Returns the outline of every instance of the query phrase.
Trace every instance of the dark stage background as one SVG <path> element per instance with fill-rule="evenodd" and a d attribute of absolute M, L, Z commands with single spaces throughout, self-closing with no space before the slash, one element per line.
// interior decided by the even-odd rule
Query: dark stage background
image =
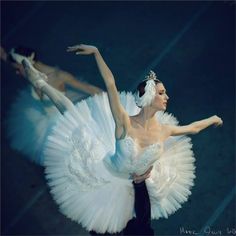
<path fill-rule="evenodd" d="M 152 1 L 132 2 L 67 2 L 21 1 L 15 2 L 1 1 L 1 44 L 7 49 L 17 45 L 25 45 L 36 49 L 39 54 L 39 59 L 48 64 L 60 67 L 97 86 L 104 87 L 93 58 L 72 55 L 65 51 L 67 46 L 79 43 L 93 44 L 98 47 L 116 77 L 117 85 L 120 90 L 132 90 L 147 70 L 153 69 L 164 83 L 170 98 L 167 112 L 173 113 L 183 125 L 184 124 L 216 114 L 223 118 L 224 126 L 217 129 L 210 127 L 192 138 L 196 162 L 196 175 L 195 184 L 188 202 L 172 216 L 152 222 L 156 235 L 187 235 L 181 229 L 207 235 L 236 235 L 235 216 L 235 3 L 227 1 L 192 1 L 156 2 Z M 59 212 L 49 193 L 44 177 L 43 168 L 35 165 L 24 159 L 22 155 L 9 147 L 5 134 L 4 118 L 9 105 L 15 100 L 17 91 L 24 88 L 28 83 L 23 79 L 17 76 L 10 66 L 1 62 L 1 116 L 2 120 L 1 151 L 1 233 L 7 235 L 89 235 L 81 226 L 69 220 Z"/>

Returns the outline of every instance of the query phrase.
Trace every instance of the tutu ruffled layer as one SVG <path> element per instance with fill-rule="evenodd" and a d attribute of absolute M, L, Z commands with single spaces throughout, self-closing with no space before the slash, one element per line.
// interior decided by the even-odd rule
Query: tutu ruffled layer
<path fill-rule="evenodd" d="M 46 137 L 51 128 L 53 124 L 55 124 L 56 117 L 60 115 L 59 113 L 52 105 L 48 100 L 43 102 L 37 99 L 32 96 L 32 92 L 30 86 L 25 89 L 20 91 L 15 101 L 11 106 L 8 112 L 6 121 L 7 129 L 7 135 L 9 139 L 10 145 L 15 150 L 19 151 L 32 161 L 42 165 L 43 163 L 43 158 L 41 154 Z"/>
<path fill-rule="evenodd" d="M 20 152 L 24 155 L 30 160 L 38 164 L 43 165 L 43 161 L 44 163 L 42 152 L 46 138 L 50 132 L 51 128 L 55 123 L 59 116 L 61 115 L 46 95 L 41 101 L 38 96 L 32 87 L 28 86 L 26 89 L 19 91 L 15 101 L 11 105 L 6 118 L 7 134 L 10 144 L 11 148 Z M 69 90 L 66 91 L 66 96 L 74 102 L 77 101 L 77 102 L 86 97 L 87 95 Z"/>
<path fill-rule="evenodd" d="M 60 117 L 47 140 L 44 152 L 45 157 L 46 175 L 54 200 L 59 204 L 60 211 L 71 219 L 81 224 L 88 230 L 93 230 L 100 233 L 108 232 L 113 233 L 121 231 L 134 214 L 134 192 L 131 180 L 117 177 L 110 172 L 104 165 L 104 160 L 115 153 L 115 135 L 114 137 L 115 126 L 110 109 L 107 94 L 104 93 L 87 99 L 77 104 L 75 110 L 70 112 L 66 112 L 64 116 Z M 167 217 L 181 207 L 191 193 L 189 189 L 193 186 L 194 172 L 194 158 L 191 149 L 191 139 L 185 136 L 171 137 L 164 143 L 164 151 L 160 157 L 155 163 L 150 178 L 146 181 L 151 203 L 152 218 L 157 219 L 161 217 Z M 139 109 L 135 104 L 134 98 L 131 93 L 121 93 L 120 96 L 123 106 L 130 115 L 134 115 L 138 113 Z M 158 112 L 156 116 L 159 121 L 164 124 L 178 124 L 177 120 L 170 114 L 162 112 Z"/>

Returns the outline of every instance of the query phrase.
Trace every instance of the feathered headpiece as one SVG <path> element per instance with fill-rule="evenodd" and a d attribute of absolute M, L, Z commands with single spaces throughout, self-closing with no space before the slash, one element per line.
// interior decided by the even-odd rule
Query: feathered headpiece
<path fill-rule="evenodd" d="M 160 82 L 157 78 L 155 72 L 151 70 L 147 76 L 145 76 L 146 85 L 145 86 L 144 91 L 145 91 L 143 95 L 141 97 L 139 91 L 136 92 L 135 95 L 136 104 L 140 107 L 144 107 L 150 105 L 154 99 L 156 95 L 156 85 L 155 81 L 159 81 Z"/>

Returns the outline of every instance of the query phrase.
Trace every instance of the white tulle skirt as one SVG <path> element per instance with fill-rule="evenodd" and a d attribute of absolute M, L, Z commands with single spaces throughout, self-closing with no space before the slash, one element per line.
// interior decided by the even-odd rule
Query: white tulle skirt
<path fill-rule="evenodd" d="M 44 163 L 42 152 L 45 141 L 47 136 L 55 122 L 61 115 L 48 98 L 46 95 L 41 101 L 31 86 L 27 86 L 27 88 L 19 91 L 15 100 L 11 105 L 7 114 L 6 120 L 7 134 L 11 148 L 20 152 L 26 157 L 30 160 L 38 164 L 43 165 L 43 161 Z M 70 91 L 69 91 L 67 96 L 73 101 L 78 101 L 85 97 L 84 95 Z"/>
<path fill-rule="evenodd" d="M 64 116 L 59 118 L 56 124 L 51 131 L 45 146 L 44 153 L 46 178 L 51 189 L 52 196 L 59 206 L 61 212 L 69 218 L 81 224 L 88 230 L 93 230 L 99 233 L 107 232 L 112 233 L 119 232 L 126 227 L 127 222 L 134 216 L 134 192 L 131 179 L 120 178 L 111 173 L 104 165 L 104 158 L 114 154 L 115 150 L 115 127 L 108 101 L 107 94 L 104 93 L 100 95 L 96 95 L 78 103 L 74 112 L 66 112 Z M 190 138 L 185 136 L 171 137 L 164 143 L 164 152 L 155 164 L 150 177 L 146 182 L 151 203 L 151 216 L 153 220 L 162 217 L 166 218 L 180 208 L 183 203 L 187 201 L 195 176 L 194 157 L 191 148 L 192 147 Z M 137 114 L 139 109 L 135 104 L 132 94 L 123 92 L 120 96 L 122 103 L 127 112 L 131 115 Z M 178 124 L 177 120 L 170 114 L 162 112 L 157 112 L 156 117 L 162 124 Z"/>

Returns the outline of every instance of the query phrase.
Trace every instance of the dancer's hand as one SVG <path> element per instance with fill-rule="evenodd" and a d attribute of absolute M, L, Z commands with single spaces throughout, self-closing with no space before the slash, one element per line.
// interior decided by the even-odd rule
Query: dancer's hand
<path fill-rule="evenodd" d="M 153 168 L 153 166 L 152 166 L 142 175 L 138 175 L 134 173 L 133 175 L 132 173 L 132 176 L 134 183 L 139 183 L 143 182 L 143 181 L 151 176 L 151 172 Z"/>
<path fill-rule="evenodd" d="M 221 118 L 216 115 L 212 116 L 213 125 L 216 127 L 218 126 L 222 126 L 223 124 L 223 122 Z"/>
<path fill-rule="evenodd" d="M 78 44 L 80 45 L 70 46 L 67 48 L 67 52 L 75 52 L 78 56 L 79 54 L 82 55 L 88 55 L 96 53 L 98 50 L 95 46 L 82 44 Z"/>

